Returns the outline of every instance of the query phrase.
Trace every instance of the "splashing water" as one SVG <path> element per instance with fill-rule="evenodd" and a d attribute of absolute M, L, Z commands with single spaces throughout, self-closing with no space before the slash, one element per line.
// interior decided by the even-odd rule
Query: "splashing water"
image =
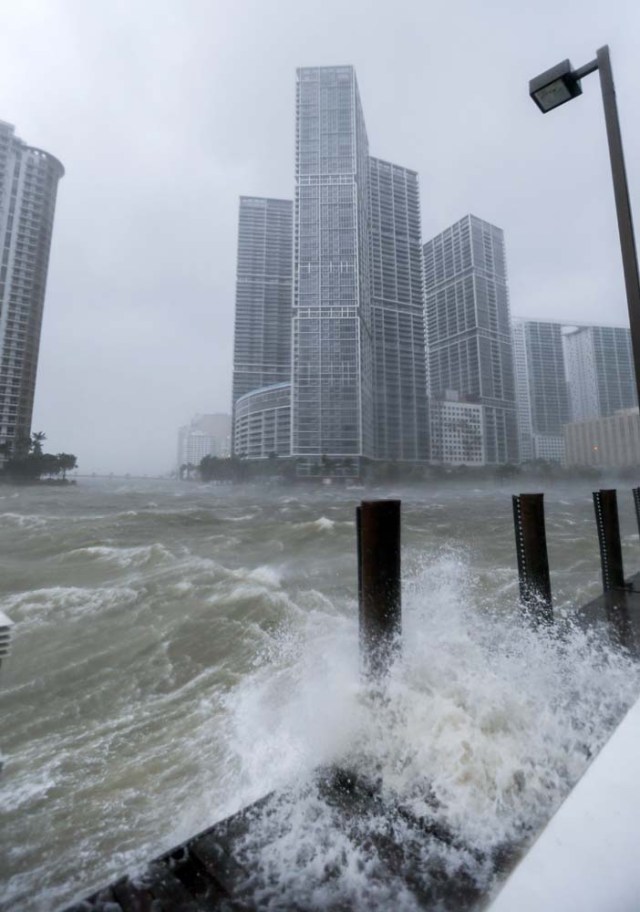
<path fill-rule="evenodd" d="M 250 889 L 261 907 L 272 909 L 335 907 L 418 909 L 441 870 L 486 892 L 495 869 L 490 860 L 501 850 L 521 844 L 541 828 L 575 783 L 639 690 L 640 674 L 633 660 L 570 622 L 553 631 L 534 631 L 515 611 L 510 617 L 462 600 L 459 594 L 474 588 L 463 559 L 449 553 L 422 569 L 405 591 L 403 656 L 395 665 L 383 692 L 367 689 L 357 675 L 357 632 L 351 624 L 328 625 L 326 617 L 307 616 L 306 630 L 294 639 L 285 631 L 261 667 L 228 697 L 235 724 L 234 746 L 248 795 L 257 795 L 269 769 L 273 785 L 282 789 L 264 814 L 255 817 L 238 856 L 251 873 Z M 311 776 L 317 764 L 335 764 L 376 789 L 374 809 L 349 821 L 323 795 L 323 779 Z M 400 875 L 390 878 L 384 840 L 392 832 L 404 855 L 391 865 Z M 416 822 L 423 821 L 447 839 L 428 839 Z"/>

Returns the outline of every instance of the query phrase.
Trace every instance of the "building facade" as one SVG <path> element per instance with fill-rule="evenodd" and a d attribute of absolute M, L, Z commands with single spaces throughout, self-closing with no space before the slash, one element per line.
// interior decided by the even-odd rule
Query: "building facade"
<path fill-rule="evenodd" d="M 14 127 L 0 120 L 0 444 L 7 444 L 12 452 L 21 452 L 30 436 L 42 319 L 58 182 L 64 174 L 64 168 L 55 157 L 41 150 L 29 146 L 15 136 Z"/>
<path fill-rule="evenodd" d="M 629 328 L 601 326 L 585 326 L 574 328 L 568 327 L 564 337 L 565 357 L 570 400 L 571 421 L 581 421 L 591 418 L 611 416 L 618 411 L 637 407 L 637 397 L 630 332 Z"/>
<path fill-rule="evenodd" d="M 374 456 L 370 274 L 369 156 L 367 136 L 354 68 L 349 66 L 302 68 L 297 71 L 296 110 L 296 143 L 292 381 L 292 454 L 300 459 L 301 474 L 321 456 L 354 458 Z"/>
<path fill-rule="evenodd" d="M 179 429 L 178 438 L 177 466 L 198 466 L 201 460 L 208 455 L 224 458 L 229 457 L 231 445 L 231 416 L 224 414 L 201 414 L 195 416 L 189 424 Z"/>
<path fill-rule="evenodd" d="M 611 416 L 591 418 L 571 423 L 565 426 L 564 432 L 565 442 L 565 461 L 567 466 L 588 466 L 610 468 L 640 467 L 640 415 L 637 407 L 618 411 Z"/>
<path fill-rule="evenodd" d="M 430 403 L 431 447 L 431 461 L 435 464 L 458 466 L 462 465 L 481 466 L 485 464 L 484 430 L 483 425 L 483 409 L 481 405 L 459 401 L 457 394 L 449 390 L 443 398 L 432 399 Z"/>
<path fill-rule="evenodd" d="M 291 370 L 291 315 L 292 295 L 293 203 L 289 200 L 241 196 L 239 209 L 232 403 L 234 410 L 236 401 L 248 392 L 273 384 L 289 381 Z"/>
<path fill-rule="evenodd" d="M 501 464 L 519 461 L 518 433 L 512 341 L 503 231 L 495 226 L 472 215 L 468 215 L 424 245 L 428 359 L 430 395 L 434 399 L 444 398 L 446 390 L 457 390 L 462 400 L 482 405 L 486 464 Z"/>
<path fill-rule="evenodd" d="M 374 421 L 374 449 L 377 458 L 388 460 L 426 460 L 429 454 L 424 315 L 424 294 L 418 176 L 415 172 L 375 158 L 370 158 L 370 270 Z"/>
<path fill-rule="evenodd" d="M 234 428 L 234 453 L 239 456 L 252 459 L 262 459 L 277 456 L 290 456 L 291 420 L 291 383 L 284 382 L 252 391 L 239 398 L 236 404 L 236 414 Z"/>
<path fill-rule="evenodd" d="M 533 447 L 533 435 L 531 411 L 530 384 L 524 326 L 524 320 L 514 319 L 512 327 L 515 385 L 516 385 L 516 398 L 518 414 L 519 452 L 521 462 L 528 462 L 534 458 Z"/>
<path fill-rule="evenodd" d="M 521 462 L 533 459 L 544 459 L 562 462 L 564 444 L 563 427 L 569 420 L 569 398 L 565 367 L 562 323 L 514 318 L 513 323 L 513 341 Z"/>

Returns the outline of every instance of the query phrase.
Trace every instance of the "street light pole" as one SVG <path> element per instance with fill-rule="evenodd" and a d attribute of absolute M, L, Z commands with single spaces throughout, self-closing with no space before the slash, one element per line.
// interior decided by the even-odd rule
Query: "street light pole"
<path fill-rule="evenodd" d="M 532 80 L 530 84 L 530 95 L 539 108 L 545 113 L 581 94 L 580 80 L 587 75 L 598 70 L 600 79 L 613 183 L 625 283 L 638 401 L 640 405 L 640 282 L 634 232 L 613 77 L 608 45 L 597 50 L 596 59 L 576 70 L 572 69 L 568 59 Z"/>
<path fill-rule="evenodd" d="M 610 159 L 622 258 L 631 335 L 638 399 L 640 404 L 640 283 L 637 254 L 619 121 L 615 90 L 608 46 L 604 46 L 597 51 L 597 65 L 600 79 Z"/>

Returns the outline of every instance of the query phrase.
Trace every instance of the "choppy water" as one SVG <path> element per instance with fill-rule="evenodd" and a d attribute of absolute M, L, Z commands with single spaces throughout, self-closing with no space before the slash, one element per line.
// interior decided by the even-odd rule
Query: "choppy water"
<path fill-rule="evenodd" d="M 365 492 L 293 489 L 262 492 L 163 482 L 86 481 L 73 488 L 0 488 L 0 607 L 14 622 L 12 654 L 0 670 L 0 733 L 3 756 L 0 858 L 3 884 L 2 909 L 51 910 L 89 892 L 276 787 L 290 786 L 268 850 L 257 850 L 258 838 L 243 847 L 265 906 L 287 909 L 294 901 L 320 908 L 339 896 L 361 908 L 414 908 L 416 898 L 393 883 L 370 888 L 376 853 L 336 829 L 307 777 L 316 766 L 336 759 L 381 781 L 383 792 L 416 811 L 434 813 L 468 844 L 486 850 L 540 825 L 576 781 L 621 711 L 640 691 L 640 673 L 625 656 L 604 649 L 582 632 L 551 638 L 531 632 L 518 618 L 510 490 L 400 492 L 403 498 L 404 658 L 393 671 L 385 704 L 371 702 L 358 677 L 354 505 Z M 554 489 L 547 496 L 548 537 L 555 601 L 565 615 L 599 591 L 599 562 L 590 490 Z M 629 496 L 621 505 L 626 565 L 635 571 L 640 561 Z M 447 865 L 473 868 L 473 858 L 452 852 Z M 320 885 L 329 864 L 334 872 L 330 885 Z"/>

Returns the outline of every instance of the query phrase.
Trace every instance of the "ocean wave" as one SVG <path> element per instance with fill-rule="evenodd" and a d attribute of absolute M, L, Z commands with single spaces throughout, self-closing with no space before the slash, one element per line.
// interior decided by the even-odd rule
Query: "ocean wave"
<path fill-rule="evenodd" d="M 142 568 L 148 565 L 155 565 L 169 563 L 175 560 L 173 552 L 165 546 L 157 542 L 152 544 L 126 548 L 104 545 L 95 545 L 83 547 L 66 552 L 59 557 L 62 562 L 75 561 L 79 559 L 90 561 L 113 564 L 120 568 Z"/>
<path fill-rule="evenodd" d="M 47 524 L 48 518 L 41 515 L 36 515 L 22 514 L 10 512 L 0 514 L 0 523 L 15 527 L 19 529 L 23 529 L 27 530 L 44 528 Z"/>
<path fill-rule="evenodd" d="M 16 636 L 20 635 L 21 628 L 32 627 L 56 621 L 84 617 L 131 606 L 138 600 L 139 594 L 135 589 L 124 587 L 86 588 L 76 587 L 55 587 L 42 589 L 5 597 L 0 603 L 0 609 L 8 615 L 16 625 Z"/>
<path fill-rule="evenodd" d="M 331 532 L 335 529 L 337 524 L 336 521 L 324 516 L 317 518 L 318 519 L 299 522 L 293 524 L 296 529 L 310 532 L 314 531 L 327 532 Z"/>

